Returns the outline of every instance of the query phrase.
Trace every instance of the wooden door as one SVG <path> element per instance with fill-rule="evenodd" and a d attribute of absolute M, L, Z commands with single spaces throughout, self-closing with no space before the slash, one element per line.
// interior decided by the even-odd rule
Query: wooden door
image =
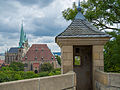
<path fill-rule="evenodd" d="M 73 68 L 75 73 L 76 73 L 77 81 L 77 90 L 92 90 L 92 46 L 74 46 L 73 49 L 74 53 L 73 54 L 74 58 L 73 59 L 73 66 L 74 64 Z"/>

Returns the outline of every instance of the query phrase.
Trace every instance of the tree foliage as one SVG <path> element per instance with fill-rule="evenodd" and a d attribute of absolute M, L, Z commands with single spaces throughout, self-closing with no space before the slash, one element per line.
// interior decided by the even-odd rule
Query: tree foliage
<path fill-rule="evenodd" d="M 14 71 L 24 71 L 24 64 L 20 62 L 12 62 L 10 65 L 11 69 L 12 67 Z"/>
<path fill-rule="evenodd" d="M 61 60 L 60 56 L 57 55 L 56 58 L 59 65 L 61 66 Z"/>
<path fill-rule="evenodd" d="M 49 63 L 45 63 L 41 65 L 41 71 L 49 71 L 53 70 L 53 65 Z"/>
<path fill-rule="evenodd" d="M 113 39 L 106 43 L 106 44 L 104 48 L 105 49 L 104 53 L 104 57 L 105 61 L 104 60 L 105 66 L 105 68 L 104 68 L 106 72 L 120 72 L 120 32 L 115 33 L 117 32 L 111 32 L 108 34 L 112 35 L 113 38 L 111 38 Z"/>

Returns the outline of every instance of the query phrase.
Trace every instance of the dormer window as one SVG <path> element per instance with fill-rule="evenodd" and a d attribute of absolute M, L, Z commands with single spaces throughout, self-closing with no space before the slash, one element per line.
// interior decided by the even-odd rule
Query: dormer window
<path fill-rule="evenodd" d="M 27 56 L 25 56 L 25 60 L 27 60 Z"/>
<path fill-rule="evenodd" d="M 41 59 L 43 60 L 43 56 Z"/>
<path fill-rule="evenodd" d="M 37 56 L 36 55 L 35 60 L 37 60 Z"/>
<path fill-rule="evenodd" d="M 44 51 L 44 48 L 42 48 L 42 51 Z"/>

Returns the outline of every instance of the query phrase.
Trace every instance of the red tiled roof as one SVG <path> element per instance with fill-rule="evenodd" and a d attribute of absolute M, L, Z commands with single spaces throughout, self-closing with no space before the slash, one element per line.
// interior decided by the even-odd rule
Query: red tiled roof
<path fill-rule="evenodd" d="M 3 64 L 5 61 L 4 60 L 0 60 L 0 64 Z"/>
<path fill-rule="evenodd" d="M 42 57 L 43 59 L 43 61 L 52 61 L 52 57 L 54 62 L 55 60 L 55 58 L 48 47 L 47 44 L 33 44 L 30 48 L 26 54 L 23 59 L 23 61 L 27 59 L 27 60 L 32 61 L 36 61 L 34 60 L 41 61 L 42 61 Z"/>
<path fill-rule="evenodd" d="M 38 67 L 39 69 L 39 63 L 33 63 L 33 67 Z"/>

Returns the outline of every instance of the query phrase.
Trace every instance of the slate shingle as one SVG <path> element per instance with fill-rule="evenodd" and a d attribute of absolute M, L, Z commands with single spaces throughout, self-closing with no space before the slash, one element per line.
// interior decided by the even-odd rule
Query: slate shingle
<path fill-rule="evenodd" d="M 67 28 L 67 29 L 57 36 L 58 37 L 109 37 L 109 35 L 105 33 L 98 30 L 98 29 L 85 19 L 77 18 L 75 18 L 72 22 Z M 78 14 L 76 15 L 81 15 L 84 16 L 82 14 Z"/>
<path fill-rule="evenodd" d="M 9 49 L 8 53 L 16 53 L 17 55 L 18 51 L 18 47 L 13 47 Z"/>

